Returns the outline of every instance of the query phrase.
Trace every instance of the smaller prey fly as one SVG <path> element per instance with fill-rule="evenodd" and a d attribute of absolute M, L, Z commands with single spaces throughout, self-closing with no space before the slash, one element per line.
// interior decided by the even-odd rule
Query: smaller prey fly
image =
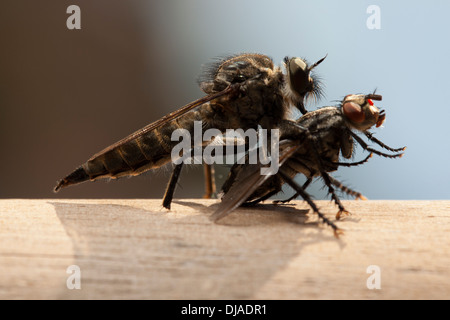
<path fill-rule="evenodd" d="M 404 153 L 397 153 L 406 149 L 405 147 L 393 149 L 376 138 L 368 130 L 374 126 L 380 127 L 384 121 L 386 116 L 384 110 L 380 110 L 374 105 L 373 100 L 381 100 L 382 96 L 374 93 L 366 95 L 347 95 L 338 107 L 324 107 L 312 112 L 308 112 L 293 123 L 291 129 L 281 133 L 279 160 L 280 167 L 277 175 L 265 176 L 259 174 L 261 165 L 241 164 L 234 164 L 227 180 L 222 187 L 223 195 L 221 204 L 211 218 L 214 222 L 225 217 L 238 207 L 242 205 L 253 205 L 265 200 L 281 191 L 282 186 L 285 182 L 296 191 L 295 196 L 281 202 L 286 202 L 300 196 L 304 199 L 324 223 L 332 227 L 336 236 L 340 233 L 340 229 L 322 213 L 305 190 L 314 177 L 322 178 L 332 199 L 339 208 L 336 218 L 348 213 L 337 196 L 334 186 L 354 197 L 364 199 L 360 193 L 352 190 L 330 176 L 329 172 L 337 170 L 339 166 L 352 166 L 364 163 L 374 154 L 385 157 L 394 158 L 401 157 Z M 371 154 L 363 160 L 353 163 L 339 162 L 339 156 L 349 159 L 353 156 L 355 142 Z M 372 148 L 356 133 L 363 133 L 368 139 L 394 154 L 388 154 Z M 303 186 L 298 185 L 293 179 L 300 172 L 308 178 Z"/>

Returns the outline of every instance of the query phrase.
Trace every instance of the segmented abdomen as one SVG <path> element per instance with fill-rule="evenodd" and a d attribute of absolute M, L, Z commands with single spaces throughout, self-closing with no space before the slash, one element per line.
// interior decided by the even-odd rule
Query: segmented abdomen
<path fill-rule="evenodd" d="M 89 180 L 93 181 L 102 178 L 115 178 L 132 175 L 138 175 L 148 170 L 160 167 L 171 161 L 171 152 L 173 147 L 180 142 L 170 140 L 174 130 L 182 128 L 188 130 L 192 135 L 194 127 L 194 121 L 199 121 L 203 120 L 212 112 L 210 104 L 205 104 L 196 111 L 192 111 L 177 119 L 171 121 L 153 130 L 140 134 L 137 132 L 129 136 L 134 138 L 126 138 L 96 154 L 66 177 L 59 181 L 54 189 L 55 192 L 64 187 Z"/>

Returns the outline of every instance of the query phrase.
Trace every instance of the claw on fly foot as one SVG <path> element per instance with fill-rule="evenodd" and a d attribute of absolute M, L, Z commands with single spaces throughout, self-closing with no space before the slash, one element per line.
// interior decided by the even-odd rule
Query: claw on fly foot
<path fill-rule="evenodd" d="M 336 220 L 340 220 L 342 215 L 351 215 L 351 213 L 345 210 L 339 210 L 336 215 Z"/>
<path fill-rule="evenodd" d="M 335 238 L 340 239 L 338 238 L 342 235 L 344 235 L 344 231 L 341 229 L 338 228 L 334 229 L 334 234 Z"/>

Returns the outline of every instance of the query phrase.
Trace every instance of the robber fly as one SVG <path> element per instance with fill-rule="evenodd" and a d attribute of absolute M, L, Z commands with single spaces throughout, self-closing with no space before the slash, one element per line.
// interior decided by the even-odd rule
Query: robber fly
<path fill-rule="evenodd" d="M 239 206 L 243 204 L 255 204 L 267 199 L 281 191 L 282 186 L 285 182 L 296 191 L 296 195 L 282 202 L 290 201 L 299 195 L 306 201 L 323 222 L 332 227 L 336 235 L 340 232 L 336 225 L 322 214 L 305 190 L 314 177 L 320 177 L 327 187 L 332 199 L 339 209 L 336 219 L 349 212 L 343 206 L 336 193 L 333 185 L 339 188 L 346 193 L 358 198 L 365 199 L 361 194 L 348 188 L 327 173 L 337 170 L 339 166 L 352 166 L 364 163 L 374 154 L 390 158 L 402 157 L 403 153 L 387 154 L 370 147 L 356 132 L 361 132 L 370 140 L 383 148 L 392 152 L 404 151 L 406 147 L 394 149 L 386 145 L 376 138 L 368 131 L 372 126 L 380 127 L 384 121 L 386 116 L 384 110 L 380 110 L 374 105 L 373 100 L 381 100 L 382 96 L 374 93 L 366 95 L 347 95 L 338 107 L 325 107 L 308 113 L 299 118 L 293 125 L 295 128 L 281 134 L 279 159 L 281 167 L 276 175 L 264 176 L 259 174 L 259 165 L 241 164 L 235 164 L 222 188 L 224 193 L 221 204 L 211 218 L 216 221 L 226 216 Z M 371 153 L 364 160 L 352 163 L 339 162 L 340 155 L 347 159 L 352 158 L 355 141 L 365 150 Z M 308 178 L 303 186 L 298 185 L 293 179 L 300 172 Z"/>
<path fill-rule="evenodd" d="M 306 113 L 304 103 L 309 98 L 318 98 L 321 93 L 320 83 L 314 76 L 311 71 L 325 59 L 325 57 L 311 65 L 301 58 L 284 58 L 285 73 L 267 56 L 259 54 L 242 54 L 227 58 L 212 66 L 200 82 L 200 87 L 207 95 L 160 119 L 99 152 L 58 182 L 54 189 L 55 193 L 62 188 L 89 180 L 93 181 L 103 178 L 115 178 L 138 175 L 146 171 L 160 167 L 171 161 L 171 150 L 178 143 L 171 140 L 171 135 L 174 130 L 181 128 L 193 131 L 194 121 L 202 121 L 203 129 L 214 128 L 224 131 L 228 129 L 256 129 L 259 125 L 265 129 L 282 128 L 286 125 L 289 109 L 293 106 Z M 164 207 L 170 208 L 170 204 L 181 169 L 182 163 L 175 168 L 167 188 L 163 203 Z"/>

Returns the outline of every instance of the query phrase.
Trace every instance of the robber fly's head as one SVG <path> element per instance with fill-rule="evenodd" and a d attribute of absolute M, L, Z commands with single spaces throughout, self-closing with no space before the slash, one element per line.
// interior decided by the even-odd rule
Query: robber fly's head
<path fill-rule="evenodd" d="M 311 71 L 323 61 L 327 56 L 321 59 L 311 66 L 303 59 L 298 57 L 290 58 L 286 57 L 284 60 L 287 72 L 287 80 L 290 90 L 297 96 L 301 99 L 307 98 L 310 96 L 317 99 L 321 94 L 321 89 L 319 80 L 311 74 Z"/>
<path fill-rule="evenodd" d="M 386 117 L 384 110 L 380 110 L 374 105 L 373 100 L 382 101 L 382 95 L 372 94 L 367 95 L 347 95 L 342 102 L 341 106 L 343 114 L 349 124 L 356 129 L 363 131 L 367 130 L 373 126 L 380 127 L 383 123 Z"/>

